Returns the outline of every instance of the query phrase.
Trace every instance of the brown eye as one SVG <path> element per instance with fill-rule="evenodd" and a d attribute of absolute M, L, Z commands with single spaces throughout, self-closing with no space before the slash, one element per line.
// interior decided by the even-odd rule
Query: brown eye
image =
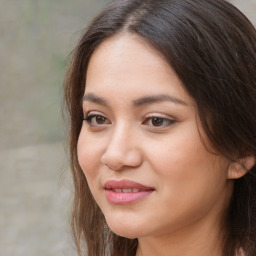
<path fill-rule="evenodd" d="M 175 121 L 175 120 L 170 119 L 161 117 L 150 117 L 146 119 L 143 123 L 143 125 L 147 125 L 149 126 L 158 128 L 158 127 L 162 128 L 160 127 L 166 127 L 171 125 L 176 122 Z"/>
<path fill-rule="evenodd" d="M 96 116 L 95 117 L 95 122 L 98 124 L 104 124 L 106 120 L 106 118 L 102 116 L 98 115 Z"/>
<path fill-rule="evenodd" d="M 101 115 L 91 114 L 93 115 L 89 115 L 83 119 L 87 122 L 87 123 L 93 126 L 98 126 L 106 124 L 110 124 L 110 121 L 105 117 Z"/>
<path fill-rule="evenodd" d="M 162 126 L 164 123 L 164 119 L 162 118 L 155 117 L 151 119 L 151 122 L 153 126 Z"/>

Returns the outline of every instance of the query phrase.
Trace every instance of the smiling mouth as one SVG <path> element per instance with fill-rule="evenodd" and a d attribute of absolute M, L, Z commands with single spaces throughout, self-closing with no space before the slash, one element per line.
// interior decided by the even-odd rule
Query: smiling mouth
<path fill-rule="evenodd" d="M 120 205 L 133 204 L 142 199 L 148 196 L 154 191 L 156 190 L 151 187 L 148 187 L 139 183 L 127 180 L 110 180 L 106 182 L 104 186 L 105 194 L 108 200 L 111 204 Z"/>
<path fill-rule="evenodd" d="M 149 187 L 134 181 L 122 179 L 123 180 L 108 180 L 104 185 L 104 189 L 108 190 L 112 190 L 118 192 L 122 192 L 127 193 L 144 191 L 153 190 L 155 190 L 151 187 Z"/>
<path fill-rule="evenodd" d="M 132 193 L 141 192 L 144 190 L 140 190 L 135 188 L 129 188 L 131 189 L 127 188 L 125 189 L 112 189 L 113 192 L 120 193 Z"/>

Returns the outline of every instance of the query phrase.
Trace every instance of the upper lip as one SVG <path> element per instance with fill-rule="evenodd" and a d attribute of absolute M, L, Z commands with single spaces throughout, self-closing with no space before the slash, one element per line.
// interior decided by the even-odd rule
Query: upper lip
<path fill-rule="evenodd" d="M 146 186 L 134 181 L 122 179 L 123 180 L 108 180 L 104 185 L 104 189 L 108 190 L 119 189 L 138 189 L 142 191 L 145 191 L 154 190 L 154 188 Z"/>

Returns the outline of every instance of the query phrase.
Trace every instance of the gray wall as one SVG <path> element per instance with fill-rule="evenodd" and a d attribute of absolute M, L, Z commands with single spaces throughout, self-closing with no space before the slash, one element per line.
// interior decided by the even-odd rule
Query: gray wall
<path fill-rule="evenodd" d="M 86 22 L 108 1 L 92 0 L 0 0 L 0 30 L 1 34 L 0 45 L 0 86 L 1 90 L 0 97 L 1 106 L 0 115 L 0 256 L 57 256 L 74 255 L 72 242 L 68 227 L 68 223 L 71 188 L 66 159 L 63 148 L 64 127 L 62 120 L 60 107 L 61 103 L 63 78 L 66 67 L 66 60 L 69 53 L 74 46 Z M 237 5 L 256 25 L 256 0 L 236 0 L 230 1 Z"/>

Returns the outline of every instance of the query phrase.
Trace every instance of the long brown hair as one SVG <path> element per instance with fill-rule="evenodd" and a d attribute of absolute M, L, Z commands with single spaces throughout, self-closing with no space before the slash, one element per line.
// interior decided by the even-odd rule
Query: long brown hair
<path fill-rule="evenodd" d="M 81 100 L 84 92 L 86 71 L 91 55 L 103 40 L 117 33 L 134 33 L 145 39 L 163 55 L 179 77 L 189 95 L 196 101 L 198 113 L 204 129 L 209 139 L 217 151 L 231 159 L 235 157 L 244 157 L 249 154 L 256 156 L 256 30 L 246 17 L 231 4 L 223 0 L 117 0 L 111 4 L 92 21 L 81 38 L 74 52 L 66 78 L 65 89 L 65 100 L 70 120 L 70 160 L 74 186 L 74 199 L 72 221 L 72 227 L 77 248 L 78 254 L 82 255 L 83 248 L 87 248 L 87 256 L 102 256 L 106 255 L 117 256 L 130 256 L 135 255 L 137 247 L 137 239 L 129 239 L 117 236 L 108 228 L 103 215 L 93 198 L 84 175 L 78 163 L 77 154 L 77 143 L 83 119 Z M 235 182 L 234 191 L 227 215 L 226 224 L 227 235 L 223 243 L 223 256 L 233 256 L 242 248 L 247 256 L 256 256 L 256 170 L 255 165 L 245 176 Z"/>

